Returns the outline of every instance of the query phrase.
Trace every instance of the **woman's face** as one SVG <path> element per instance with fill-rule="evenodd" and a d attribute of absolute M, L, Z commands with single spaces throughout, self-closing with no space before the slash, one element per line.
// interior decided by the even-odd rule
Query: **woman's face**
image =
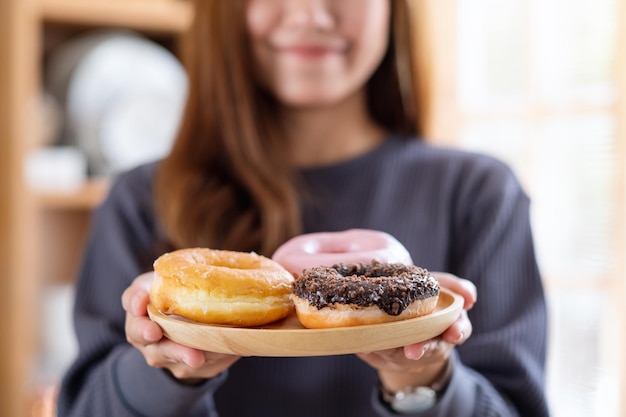
<path fill-rule="evenodd" d="M 256 75 L 260 83 L 286 106 L 305 107 L 316 107 L 333 104 L 346 98 L 362 89 L 381 61 L 386 51 L 389 39 L 390 11 L 390 0 L 247 0 L 246 20 L 251 43 Z"/>

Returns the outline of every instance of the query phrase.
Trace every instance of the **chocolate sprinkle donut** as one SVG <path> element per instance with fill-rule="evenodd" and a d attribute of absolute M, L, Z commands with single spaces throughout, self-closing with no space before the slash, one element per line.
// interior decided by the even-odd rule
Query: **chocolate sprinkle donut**
<path fill-rule="evenodd" d="M 435 277 L 425 269 L 412 265 L 379 263 L 375 261 L 370 264 L 336 264 L 330 267 L 316 267 L 304 270 L 294 283 L 294 294 L 300 298 L 308 300 L 309 304 L 319 309 L 330 307 L 334 304 L 352 304 L 363 307 L 376 306 L 389 315 L 397 316 L 416 300 L 425 299 L 439 294 L 439 284 Z"/>

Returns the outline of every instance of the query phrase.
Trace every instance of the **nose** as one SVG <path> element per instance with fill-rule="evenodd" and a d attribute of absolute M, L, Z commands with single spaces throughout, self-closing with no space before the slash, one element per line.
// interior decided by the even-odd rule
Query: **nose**
<path fill-rule="evenodd" d="M 283 24 L 296 27 L 313 27 L 323 29 L 330 29 L 335 23 L 335 19 L 328 5 L 328 1 L 337 1 L 335 0 L 286 0 L 284 9 Z"/>

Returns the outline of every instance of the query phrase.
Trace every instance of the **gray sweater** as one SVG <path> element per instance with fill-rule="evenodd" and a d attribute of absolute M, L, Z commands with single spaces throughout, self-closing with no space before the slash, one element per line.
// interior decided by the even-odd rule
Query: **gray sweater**
<path fill-rule="evenodd" d="M 388 231 L 407 247 L 415 264 L 436 271 L 447 271 L 473 281 L 478 288 L 478 302 L 469 314 L 474 328 L 472 337 L 453 351 L 454 368 L 450 384 L 437 405 L 419 416 L 524 416 L 539 417 L 548 415 L 545 393 L 546 313 L 544 295 L 535 257 L 529 221 L 529 200 L 510 170 L 501 163 L 485 156 L 434 147 L 419 140 L 391 137 L 381 146 L 365 155 L 340 164 L 302 171 L 303 183 L 314 197 L 302 200 L 304 232 L 337 231 L 352 228 L 367 228 Z M 152 184 L 156 164 L 141 167 L 119 177 L 103 205 L 96 211 L 77 286 L 75 326 L 80 348 L 79 356 L 65 377 L 59 399 L 59 416 L 93 417 L 240 416 L 316 416 L 392 416 L 379 399 L 376 372 L 354 355 L 295 358 L 244 357 L 226 372 L 198 387 L 182 386 L 164 372 L 147 365 L 141 354 L 124 340 L 124 317 L 119 297 L 137 275 L 151 269 L 152 261 L 166 249 L 153 207 Z"/>

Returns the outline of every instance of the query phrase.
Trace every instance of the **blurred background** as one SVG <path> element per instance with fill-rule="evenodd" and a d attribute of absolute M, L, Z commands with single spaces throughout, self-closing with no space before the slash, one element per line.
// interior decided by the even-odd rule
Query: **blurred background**
<path fill-rule="evenodd" d="M 626 0 L 409 0 L 417 26 L 416 39 L 421 55 L 418 64 L 429 80 L 422 98 L 427 107 L 427 137 L 435 143 L 493 154 L 511 165 L 531 197 L 534 232 L 550 308 L 550 346 L 548 368 L 548 390 L 553 414 L 558 417 L 597 416 L 626 417 L 626 222 Z M 77 351 L 71 324 L 73 283 L 92 209 L 105 197 L 110 179 L 120 171 L 166 154 L 171 144 L 186 92 L 184 33 L 192 18 L 190 3 L 184 0 L 0 0 L 0 263 L 3 267 L 0 283 L 0 416 L 51 417 L 56 385 Z"/>

